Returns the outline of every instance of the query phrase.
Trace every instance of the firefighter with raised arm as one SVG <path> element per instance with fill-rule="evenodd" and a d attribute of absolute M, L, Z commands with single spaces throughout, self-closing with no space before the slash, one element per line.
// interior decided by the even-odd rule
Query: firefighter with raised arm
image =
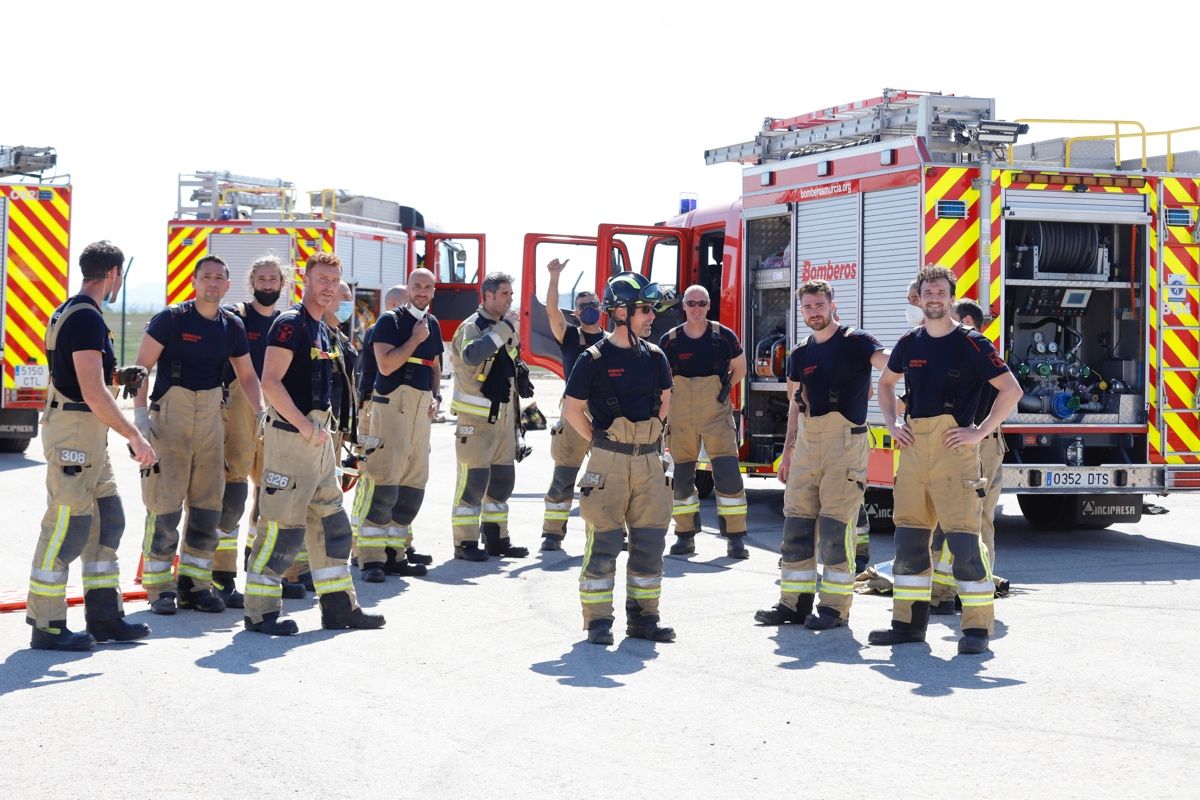
<path fill-rule="evenodd" d="M 918 288 L 925 324 L 902 335 L 894 348 L 879 383 L 879 406 L 888 429 L 901 452 L 894 488 L 895 548 L 892 627 L 870 632 L 870 644 L 887 645 L 924 641 L 928 622 L 932 580 L 930 540 L 932 530 L 940 521 L 953 557 L 953 571 L 963 608 L 959 654 L 977 654 L 987 651 L 994 623 L 994 585 L 988 558 L 980 537 L 982 509 L 988 482 L 981 463 L 979 445 L 1013 411 L 1022 393 L 1018 382 L 989 340 L 976 330 L 958 325 L 951 316 L 956 284 L 954 272 L 942 266 L 927 266 L 918 274 Z M 975 415 L 986 383 L 998 391 L 990 413 L 976 426 Z M 903 376 L 908 397 L 904 418 L 898 418 L 895 386 Z"/>
<path fill-rule="evenodd" d="M 148 369 L 158 364 L 152 393 L 144 385 L 135 400 L 135 422 L 156 449 L 160 463 L 142 473 L 143 500 L 147 511 L 142 582 L 154 614 L 173 615 L 177 608 L 213 613 L 224 611 L 225 603 L 212 587 L 214 557 L 219 542 L 218 525 L 222 514 L 224 487 L 224 376 L 230 365 L 251 411 L 257 415 L 262 409 L 259 381 L 251 361 L 246 333 L 241 319 L 219 306 L 229 287 L 229 271 L 223 259 L 210 255 L 197 261 L 193 275 L 194 299 L 167 308 L 155 315 L 146 326 L 136 363 Z M 179 528 L 185 505 L 187 509 L 186 525 L 181 546 Z M 171 570 L 178 549 L 178 582 Z"/>
<path fill-rule="evenodd" d="M 526 557 L 529 549 L 512 545 L 508 529 L 508 500 L 514 488 L 517 438 L 514 382 L 517 376 L 516 361 L 519 345 L 516 314 L 512 312 L 512 277 L 497 272 L 486 275 L 482 285 L 482 302 L 477 311 L 460 324 L 453 337 L 450 349 L 454 383 L 452 409 L 457 415 L 455 438 L 458 473 L 452 512 L 455 558 L 471 561 L 486 561 L 489 556 Z M 482 534 L 486 551 L 477 546 Z"/>
<path fill-rule="evenodd" d="M 280 618 L 282 578 L 303 545 L 307 546 L 324 629 L 370 629 L 384 626 L 384 617 L 366 613 L 358 606 L 348 561 L 351 547 L 351 531 L 337 475 L 332 430 L 331 389 L 335 360 L 342 358 L 337 338 L 323 321 L 324 311 L 336 302 L 341 276 L 341 261 L 336 255 L 322 252 L 312 255 L 306 262 L 303 301 L 277 317 L 270 330 L 264 362 L 262 388 L 269 407 L 264 427 L 264 461 L 258 533 L 247 561 L 245 624 L 247 630 L 272 635 L 293 635 L 298 629 L 294 621 Z"/>
<path fill-rule="evenodd" d="M 695 473 L 702 449 L 709 458 L 713 475 L 720 531 L 727 539 L 727 555 L 742 560 L 750 556 L 745 546 L 747 503 L 739 463 L 737 438 L 730 396 L 732 390 L 746 375 L 747 367 L 744 352 L 736 335 L 731 329 L 707 318 L 711 302 L 707 288 L 694 284 L 685 290 L 683 300 L 686 321 L 663 335 L 658 343 L 671 365 L 674 381 L 672 411 L 666 440 L 674 465 L 673 513 L 677 540 L 669 551 L 675 556 L 695 553 L 695 537 L 700 529 L 699 498 L 695 484 Z"/>
<path fill-rule="evenodd" d="M 661 439 L 671 403 L 672 381 L 668 362 L 658 347 L 643 340 L 651 332 L 656 306 L 662 298 L 658 285 L 635 273 L 624 272 L 608 280 L 602 305 L 617 327 L 607 338 L 588 348 L 575 365 L 567 382 L 564 418 L 592 447 L 579 484 L 581 513 L 587 525 L 587 542 L 580 577 L 580 597 L 588 642 L 605 645 L 612 644 L 616 560 L 628 531 L 628 552 L 626 598 L 627 636 L 661 642 L 674 641 L 675 631 L 658 625 L 665 543 L 671 516 L 671 499 L 661 457 Z"/>
<path fill-rule="evenodd" d="M 551 452 L 554 468 L 551 484 L 545 496 L 542 551 L 560 550 L 575 495 L 575 480 L 586 456 L 590 443 L 581 437 L 571 425 L 562 419 L 550 430 Z M 569 260 L 554 259 L 546 266 L 550 275 L 546 301 L 547 314 L 552 333 L 560 346 L 564 380 L 569 378 L 572 368 L 583 351 L 602 340 L 605 334 L 599 325 L 600 317 L 599 303 L 594 293 L 586 290 L 578 292 L 574 299 L 574 313 L 580 325 L 569 324 L 559 305 L 559 283 L 561 274 Z"/>
<path fill-rule="evenodd" d="M 778 473 L 785 485 L 780 600 L 773 608 L 755 613 L 757 622 L 769 625 L 801 623 L 813 631 L 841 627 L 847 622 L 853 595 L 854 576 L 850 571 L 855 559 L 855 526 L 862 506 L 869 450 L 866 419 L 873 367 L 884 369 L 889 354 L 872 334 L 836 323 L 833 290 L 828 282 L 818 280 L 805 283 L 797 292 L 802 317 L 812 331 L 789 355 L 787 373 L 791 406 L 787 438 Z M 818 598 L 818 555 L 823 567 Z"/>
<path fill-rule="evenodd" d="M 106 240 L 87 245 L 78 259 L 83 281 L 80 291 L 53 312 L 45 338 L 51 380 L 42 421 L 41 439 L 47 464 L 47 506 L 32 563 L 26 617 L 32 628 L 31 647 L 37 649 L 87 651 L 98 641 L 132 641 L 148 636 L 149 626 L 125 622 L 119 582 L 117 551 L 125 526 L 125 517 L 107 450 L 107 433 L 111 428 L 128 441 L 131 456 L 145 469 L 153 466 L 157 457 L 151 445 L 120 411 L 109 387 L 115 377 L 130 397 L 147 375 L 144 369 L 133 367 L 117 370 L 111 334 L 100 311 L 100 302 L 115 300 L 122 284 L 123 251 Z M 86 632 L 67 629 L 66 589 L 70 562 L 82 556 Z"/>
<path fill-rule="evenodd" d="M 224 412 L 225 480 L 221 516 L 218 526 L 218 544 L 213 563 L 213 588 L 228 608 L 244 608 L 244 598 L 235 585 L 238 557 L 239 530 L 249 496 L 249 479 L 258 487 L 262 464 L 262 443 L 259 428 L 261 413 L 256 414 L 235 379 L 227 387 L 228 397 Z M 254 260 L 248 277 L 253 300 L 225 306 L 225 310 L 239 317 L 245 329 L 251 362 L 256 376 L 261 379 L 268 331 L 279 311 L 275 307 L 285 284 L 283 269 L 278 257 L 267 255 Z M 257 509 L 256 501 L 252 506 L 251 521 L 248 531 L 248 542 L 253 540 Z"/>
<path fill-rule="evenodd" d="M 409 564 L 412 536 L 411 526 L 422 505 L 429 474 L 431 424 L 440 403 L 441 358 L 444 351 L 438 319 L 428 312 L 435 292 L 435 276 L 429 271 L 421 267 L 410 273 L 408 304 L 382 314 L 369 336 L 377 373 L 371 392 L 371 437 L 379 443 L 366 462 L 367 486 L 355 500 L 364 517 L 359 528 L 358 555 L 364 581 L 383 582 L 386 575 L 425 576 L 428 557 L 412 553 L 417 560 Z"/>

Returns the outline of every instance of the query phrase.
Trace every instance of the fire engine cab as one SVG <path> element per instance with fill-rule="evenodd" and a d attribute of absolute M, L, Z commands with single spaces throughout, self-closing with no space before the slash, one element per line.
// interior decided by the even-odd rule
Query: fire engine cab
<path fill-rule="evenodd" d="M 1200 152 L 1172 152 L 1172 136 L 1195 129 L 1153 131 L 1130 121 L 999 120 L 993 99 L 886 90 L 880 96 L 784 119 L 768 118 L 753 140 L 705 152 L 707 164 L 742 164 L 742 198 L 730 206 L 700 210 L 685 202 L 679 215 L 657 226 L 601 225 L 595 237 L 526 237 L 525 286 L 545 285 L 544 262 L 566 239 L 593 252 L 595 285 L 626 264 L 669 286 L 705 285 L 719 301 L 709 314 L 738 332 L 752 365 L 738 400 L 743 466 L 748 474 L 772 475 L 782 450 L 787 416 L 785 354 L 808 333 L 798 311 L 796 288 L 812 278 L 831 282 L 841 323 L 868 330 L 890 348 L 909 326 L 905 314 L 907 287 L 923 264 L 941 263 L 958 274 L 958 296 L 978 301 L 986 316 L 983 332 L 996 344 L 1025 390 L 1018 408 L 1002 427 L 1008 450 L 1002 483 L 1032 523 L 1044 527 L 1097 526 L 1140 519 L 1143 495 L 1200 489 L 1200 410 L 1197 406 L 1197 369 L 1200 356 L 1200 238 Z M 897 455 L 873 400 L 868 504 L 887 520 Z M 530 355 L 550 367 L 538 303 L 525 303 Z M 1080 132 L 1075 136 L 1018 145 L 1031 126 L 1052 124 Z M 665 329 L 679 320 L 663 313 L 657 325 Z M 1166 141 L 1166 154 L 1150 155 L 1151 146 Z"/>

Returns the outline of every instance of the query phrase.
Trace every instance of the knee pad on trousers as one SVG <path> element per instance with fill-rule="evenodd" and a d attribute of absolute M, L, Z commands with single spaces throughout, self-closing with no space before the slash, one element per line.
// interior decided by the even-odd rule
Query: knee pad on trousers
<path fill-rule="evenodd" d="M 243 482 L 227 482 L 224 489 L 221 514 L 218 526 L 222 531 L 230 531 L 238 525 L 244 513 L 249 491 L 248 483 Z"/>
<path fill-rule="evenodd" d="M 490 474 L 490 480 L 486 492 L 488 497 L 498 502 L 506 502 L 511 495 L 515 485 L 515 469 L 513 464 L 499 464 L 491 467 Z"/>
<path fill-rule="evenodd" d="M 574 494 L 574 485 L 579 469 L 565 466 L 554 466 L 552 481 L 546 496 L 550 502 L 562 502 L 572 498 Z"/>
<path fill-rule="evenodd" d="M 674 463 L 672 484 L 674 498 L 681 500 L 687 499 L 696 492 L 695 483 L 695 475 L 697 462 L 678 462 Z"/>
<path fill-rule="evenodd" d="M 489 478 L 492 471 L 486 467 L 468 469 L 461 496 L 459 500 L 459 506 L 480 506 L 484 495 L 488 488 Z"/>
<path fill-rule="evenodd" d="M 894 574 L 916 575 L 931 569 L 931 561 L 929 545 L 930 532 L 926 529 L 906 527 L 897 527 L 894 535 L 896 555 L 894 563 Z"/>
<path fill-rule="evenodd" d="M 100 546 L 116 550 L 121 540 L 125 526 L 125 516 L 122 502 L 119 496 L 114 495 L 97 499 L 97 507 L 99 518 L 99 542 Z"/>
<path fill-rule="evenodd" d="M 406 525 L 411 524 L 419 512 L 422 505 L 425 492 L 423 488 L 404 486 L 397 486 L 397 496 L 391 514 L 391 519 L 395 524 Z"/>
<path fill-rule="evenodd" d="M 845 542 L 847 524 L 831 518 L 822 516 L 818 520 L 820 559 L 823 564 L 836 564 L 847 560 Z"/>
<path fill-rule="evenodd" d="M 187 529 L 185 533 L 185 541 L 188 546 L 198 550 L 215 550 L 218 542 L 218 536 L 216 529 L 220 516 L 221 511 L 205 509 L 189 509 Z"/>
<path fill-rule="evenodd" d="M 350 556 L 352 541 L 352 533 L 349 519 L 343 509 L 322 519 L 324 530 L 326 555 L 332 559 L 343 561 Z"/>
<path fill-rule="evenodd" d="M 165 514 L 155 514 L 154 527 L 151 542 L 151 552 L 156 553 L 172 552 L 177 548 L 179 538 L 178 527 L 182 518 L 182 511 L 176 511 Z"/>
<path fill-rule="evenodd" d="M 711 459 L 711 464 L 714 480 L 715 490 L 719 493 L 725 495 L 736 495 L 743 491 L 743 481 L 739 466 L 739 459 L 735 456 L 719 456 Z"/>
<path fill-rule="evenodd" d="M 785 517 L 781 553 L 784 561 L 795 562 L 808 560 L 814 556 L 817 520 L 809 518 L 793 517 Z"/>
<path fill-rule="evenodd" d="M 650 574 L 661 572 L 663 564 L 663 554 L 665 547 L 666 529 L 650 528 L 630 528 L 629 545 L 628 567 L 633 573 Z"/>
<path fill-rule="evenodd" d="M 388 525 L 392 519 L 392 511 L 396 504 L 399 491 L 398 485 L 388 485 L 376 484 L 373 488 L 370 504 L 365 517 L 366 521 L 375 525 Z"/>
<path fill-rule="evenodd" d="M 957 532 L 946 533 L 950 551 L 953 556 L 953 573 L 956 580 L 969 581 L 983 581 L 986 577 L 986 569 L 981 551 L 981 540 L 979 536 L 973 534 Z"/>
<path fill-rule="evenodd" d="M 616 560 L 624 540 L 625 532 L 622 528 L 608 531 L 593 531 L 590 552 L 583 569 L 585 573 L 600 575 L 613 573 L 616 569 Z"/>
<path fill-rule="evenodd" d="M 58 559 L 64 563 L 71 562 L 81 555 L 89 536 L 92 520 L 92 515 L 71 515 L 58 552 Z"/>
<path fill-rule="evenodd" d="M 282 574 L 293 562 L 304 545 L 304 528 L 280 528 L 276 535 L 274 546 L 266 564 L 266 568 L 273 572 Z"/>

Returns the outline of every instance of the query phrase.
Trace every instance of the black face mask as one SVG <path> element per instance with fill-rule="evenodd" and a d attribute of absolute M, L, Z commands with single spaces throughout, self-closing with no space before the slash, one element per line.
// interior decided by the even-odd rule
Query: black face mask
<path fill-rule="evenodd" d="M 281 293 L 280 291 L 269 292 L 258 290 L 253 291 L 255 301 L 264 306 L 273 306 L 278 300 Z"/>

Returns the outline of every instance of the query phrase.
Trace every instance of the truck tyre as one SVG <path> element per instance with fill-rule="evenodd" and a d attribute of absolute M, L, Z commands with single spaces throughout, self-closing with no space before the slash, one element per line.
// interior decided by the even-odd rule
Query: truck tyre
<path fill-rule="evenodd" d="M 7 453 L 20 454 L 26 451 L 30 443 L 31 439 L 20 439 L 0 438 L 0 453 Z"/>
<path fill-rule="evenodd" d="M 1075 506 L 1075 497 L 1070 495 L 1036 494 L 1019 494 L 1016 499 L 1024 517 L 1034 528 L 1042 530 L 1067 529 L 1075 527 L 1076 523 L 1074 510 Z"/>
<path fill-rule="evenodd" d="M 713 492 L 715 484 L 713 474 L 710 470 L 698 470 L 695 473 L 694 481 L 699 498 L 704 499 L 708 498 Z"/>

